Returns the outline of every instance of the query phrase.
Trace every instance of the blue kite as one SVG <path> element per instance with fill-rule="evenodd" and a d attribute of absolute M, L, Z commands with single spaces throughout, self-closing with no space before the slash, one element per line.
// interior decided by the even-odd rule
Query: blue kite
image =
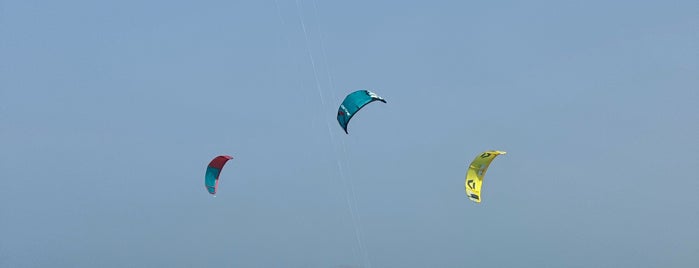
<path fill-rule="evenodd" d="M 358 90 L 346 96 L 344 100 L 340 106 L 337 115 L 337 119 L 340 125 L 347 134 L 348 134 L 347 128 L 348 124 L 351 119 L 361 108 L 370 103 L 376 101 L 380 101 L 386 103 L 384 99 L 372 92 L 368 90 Z"/>

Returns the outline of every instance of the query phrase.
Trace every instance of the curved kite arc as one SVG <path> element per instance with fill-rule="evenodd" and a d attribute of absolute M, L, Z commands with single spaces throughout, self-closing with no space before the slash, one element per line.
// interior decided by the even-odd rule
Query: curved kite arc
<path fill-rule="evenodd" d="M 467 171 L 465 183 L 465 191 L 469 199 L 476 203 L 480 203 L 482 199 L 481 194 L 481 189 L 484 177 L 487 171 L 490 164 L 497 156 L 503 154 L 507 153 L 503 151 L 493 151 L 486 151 L 482 153 L 473 160 L 470 165 Z"/>
<path fill-rule="evenodd" d="M 205 175 L 205 186 L 207 190 L 210 194 L 215 195 L 217 190 L 219 177 L 222 169 L 228 160 L 233 159 L 232 156 L 225 155 L 221 155 L 216 157 L 208 164 Z"/>
<path fill-rule="evenodd" d="M 346 134 L 348 134 L 347 128 L 350 121 L 355 114 L 361 109 L 368 104 L 375 101 L 380 101 L 386 104 L 386 100 L 374 93 L 368 90 L 358 90 L 353 92 L 346 96 L 338 110 L 337 116 L 337 120 L 341 127 L 342 127 Z"/>

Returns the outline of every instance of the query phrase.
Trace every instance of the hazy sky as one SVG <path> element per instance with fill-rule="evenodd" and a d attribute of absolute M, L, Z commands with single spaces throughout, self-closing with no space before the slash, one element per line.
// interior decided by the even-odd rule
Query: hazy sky
<path fill-rule="evenodd" d="M 564 1 L 324 1 L 320 0 L 208 1 L 60 1 L 0 0 L 0 267 L 562 267 L 699 267 L 699 1 Z M 493 161 L 484 184 L 481 205 L 469 201 L 464 192 L 465 167 L 479 153 L 490 148 L 509 152 Z M 344 95 L 358 89 L 371 89 L 389 102 L 368 104 L 351 122 L 346 136 L 334 118 Z M 202 182 L 206 164 L 219 153 L 236 157 L 223 170 L 216 199 L 207 193 Z"/>

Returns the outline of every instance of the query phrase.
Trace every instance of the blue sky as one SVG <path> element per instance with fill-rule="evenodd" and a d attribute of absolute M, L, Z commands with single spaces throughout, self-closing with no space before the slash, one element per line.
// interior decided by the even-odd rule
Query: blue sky
<path fill-rule="evenodd" d="M 699 18 L 697 1 L 433 1 L 415 4 L 396 1 L 25 1 L 0 0 L 0 267 L 695 267 L 699 265 L 699 141 Z M 483 204 L 472 204 L 463 192 L 465 169 L 474 156 L 491 148 L 509 152 L 494 161 L 483 187 Z M 353 120 L 346 136 L 334 118 L 343 96 L 358 89 L 371 89 L 389 102 L 369 104 Z M 208 195 L 202 183 L 207 162 L 220 153 L 235 156 L 222 173 L 217 198 Z"/>

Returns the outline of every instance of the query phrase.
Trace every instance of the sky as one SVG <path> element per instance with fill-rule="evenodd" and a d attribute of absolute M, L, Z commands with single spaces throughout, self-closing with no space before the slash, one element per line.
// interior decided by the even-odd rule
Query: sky
<path fill-rule="evenodd" d="M 315 0 L 213 1 L 78 1 L 0 0 L 0 267 L 636 267 L 699 267 L 699 66 L 699 1 L 634 1 L 325 1 Z M 469 162 L 482 151 L 493 149 L 509 152 L 493 161 L 484 182 L 481 204 L 470 202 L 464 192 L 464 178 Z M 388 101 L 371 103 L 352 119 L 347 136 L 334 119 L 345 94 L 368 88 Z M 216 198 L 207 193 L 202 182 L 207 163 L 221 153 L 234 156 L 222 172 Z"/>

